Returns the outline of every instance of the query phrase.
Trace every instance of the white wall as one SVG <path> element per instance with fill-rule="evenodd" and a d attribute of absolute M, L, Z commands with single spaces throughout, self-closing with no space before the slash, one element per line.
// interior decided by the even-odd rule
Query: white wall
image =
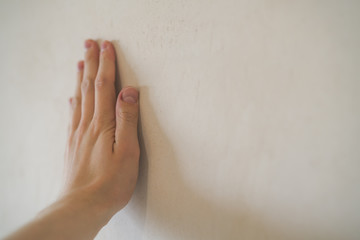
<path fill-rule="evenodd" d="M 290 1 L 274 0 L 262 1 L 218 0 L 160 0 L 22 1 L 2 0 L 0 4 L 0 133 L 0 232 L 2 236 L 30 219 L 40 210 L 56 198 L 62 182 L 62 167 L 68 118 L 68 100 L 75 87 L 76 63 L 83 55 L 83 40 L 90 38 L 112 40 L 116 47 L 122 84 L 139 86 L 141 97 L 142 154 L 139 184 L 131 203 L 115 216 L 99 234 L 97 239 L 325 239 L 358 239 L 360 235 L 360 46 L 360 1 Z"/>

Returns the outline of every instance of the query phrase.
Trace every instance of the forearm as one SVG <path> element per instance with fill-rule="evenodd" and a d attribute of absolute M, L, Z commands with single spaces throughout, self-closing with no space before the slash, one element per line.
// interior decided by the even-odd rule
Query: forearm
<path fill-rule="evenodd" d="M 5 239 L 10 240 L 39 239 L 93 239 L 100 230 L 110 219 L 111 215 L 106 208 L 98 204 L 96 201 L 85 194 L 81 195 L 77 192 L 76 194 L 66 196 L 57 201 L 45 209 L 32 221 Z"/>

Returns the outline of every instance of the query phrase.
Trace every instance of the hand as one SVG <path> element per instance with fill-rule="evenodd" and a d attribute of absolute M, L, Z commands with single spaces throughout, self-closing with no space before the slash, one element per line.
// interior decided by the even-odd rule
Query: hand
<path fill-rule="evenodd" d="M 66 171 L 67 175 L 65 187 L 59 199 L 40 213 L 37 217 L 14 233 L 5 239 L 10 240 L 39 239 L 92 239 L 114 214 L 125 206 L 130 199 L 136 184 L 138 172 L 138 163 L 140 153 L 137 134 L 137 127 L 139 106 L 138 101 L 138 91 L 131 87 L 123 88 L 116 99 L 115 82 L 115 52 L 111 42 L 105 41 L 101 44 L 101 52 L 97 43 L 92 40 L 86 40 L 85 45 L 86 50 L 85 60 L 78 63 L 78 76 L 75 96 L 70 99 L 72 114 L 71 122 L 69 126 L 69 138 L 66 153 Z"/>
<path fill-rule="evenodd" d="M 78 63 L 77 85 L 74 97 L 70 99 L 72 118 L 69 127 L 69 136 L 66 154 L 66 165 L 67 177 L 63 196 L 80 193 L 86 194 L 102 208 L 109 211 L 112 215 L 125 206 L 130 199 L 135 187 L 137 179 L 139 155 L 140 153 L 137 132 L 138 113 L 139 109 L 138 100 L 138 93 L 136 89 L 129 87 L 122 89 L 116 100 L 115 81 L 115 53 L 113 45 L 108 41 L 104 41 L 101 45 L 101 50 L 96 42 L 88 39 L 85 43 L 85 60 Z"/>

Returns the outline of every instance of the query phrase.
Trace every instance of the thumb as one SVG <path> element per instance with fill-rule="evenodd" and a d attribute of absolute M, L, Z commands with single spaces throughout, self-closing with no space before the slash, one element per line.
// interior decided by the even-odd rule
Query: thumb
<path fill-rule="evenodd" d="M 138 122 L 139 108 L 139 92 L 135 88 L 131 87 L 127 87 L 122 89 L 118 96 L 116 107 L 116 119 L 115 142 L 115 148 L 114 150 L 118 149 L 120 151 L 138 151 L 139 146 L 138 145 L 137 126 Z"/>

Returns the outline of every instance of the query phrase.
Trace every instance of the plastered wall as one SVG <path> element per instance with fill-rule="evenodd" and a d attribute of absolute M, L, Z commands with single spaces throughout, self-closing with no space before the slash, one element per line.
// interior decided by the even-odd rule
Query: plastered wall
<path fill-rule="evenodd" d="M 141 156 L 140 177 L 136 191 L 129 205 L 115 216 L 99 234 L 96 239 L 207 239 L 247 239 L 252 240 L 275 239 L 359 239 L 360 235 L 360 106 L 360 5 L 358 1 L 285 1 L 279 0 L 257 1 L 231 0 L 159 0 L 19 1 L 1 0 L 0 8 L 0 237 L 5 235 L 30 219 L 41 209 L 56 199 L 62 183 L 62 173 L 68 115 L 68 100 L 75 88 L 76 62 L 83 56 L 83 41 L 88 38 L 112 40 L 116 48 L 118 63 L 118 79 L 122 86 L 133 85 L 140 89 L 141 121 Z"/>

